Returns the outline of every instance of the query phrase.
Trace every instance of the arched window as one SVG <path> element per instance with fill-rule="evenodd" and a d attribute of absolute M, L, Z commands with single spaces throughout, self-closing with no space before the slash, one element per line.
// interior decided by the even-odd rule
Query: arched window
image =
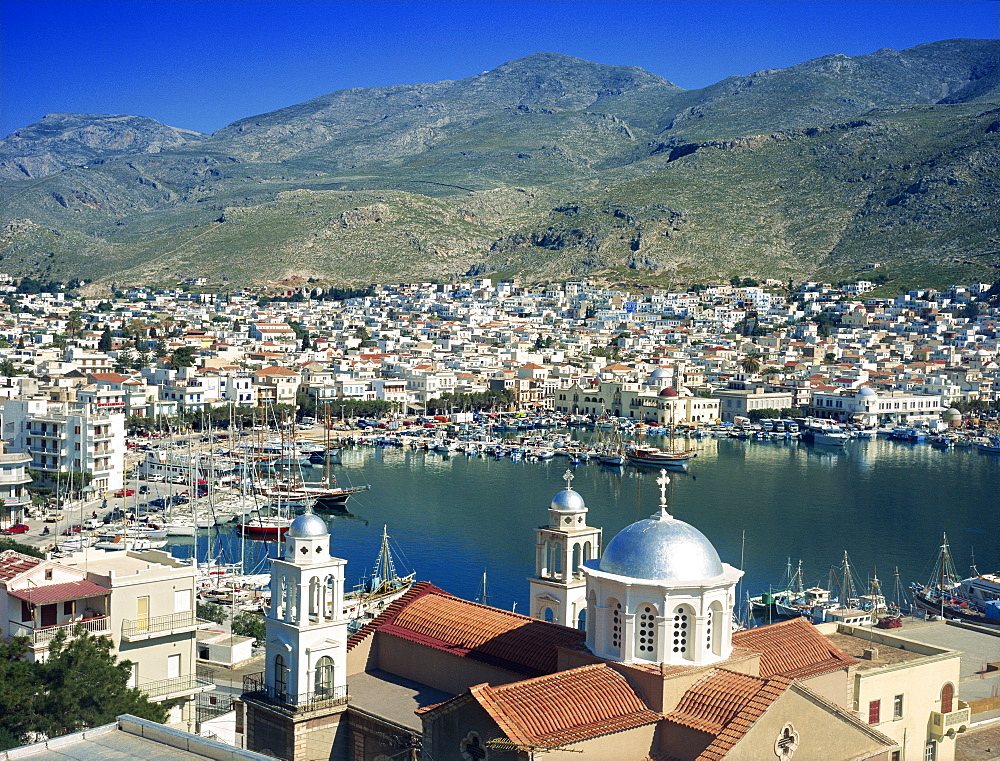
<path fill-rule="evenodd" d="M 577 619 L 577 629 L 582 631 L 586 631 L 587 615 L 587 608 L 585 607 L 580 610 Z"/>
<path fill-rule="evenodd" d="M 541 619 L 545 621 L 550 623 L 554 621 L 554 616 L 553 612 L 551 608 L 546 606 L 542 609 L 541 614 Z"/>
<path fill-rule="evenodd" d="M 334 620 L 338 617 L 337 613 L 334 609 L 335 595 L 335 580 L 333 574 L 328 574 L 325 579 L 324 584 L 325 603 L 324 605 L 325 615 L 328 620 Z"/>
<path fill-rule="evenodd" d="M 688 606 L 682 605 L 676 608 L 674 612 L 674 618 L 672 642 L 672 652 L 680 656 L 685 659 L 691 659 L 691 650 L 689 643 L 693 621 L 693 612 Z"/>
<path fill-rule="evenodd" d="M 656 607 L 648 603 L 642 603 L 636 608 L 635 647 L 635 656 L 645 660 L 655 660 L 657 653 L 657 642 L 656 621 L 657 611 Z"/>
<path fill-rule="evenodd" d="M 578 543 L 574 543 L 573 548 L 573 560 L 572 558 L 573 568 L 572 570 L 574 578 L 579 578 L 581 574 L 580 570 L 583 558 L 581 545 Z"/>
<path fill-rule="evenodd" d="M 274 672 L 274 689 L 276 698 L 283 700 L 287 694 L 287 670 L 284 657 L 276 653 L 273 666 Z"/>
<path fill-rule="evenodd" d="M 309 584 L 309 596 L 308 613 L 310 622 L 317 623 L 320 619 L 321 603 L 320 582 L 318 577 L 311 577 Z"/>
<path fill-rule="evenodd" d="M 323 656 L 317 662 L 314 677 L 314 693 L 316 697 L 321 699 L 333 697 L 334 687 L 334 664 L 332 659 L 328 656 Z"/>
<path fill-rule="evenodd" d="M 724 622 L 723 621 L 722 604 L 718 601 L 713 601 L 710 606 L 710 613 L 706 626 L 705 638 L 706 652 L 710 652 L 717 656 L 721 655 Z"/>
<path fill-rule="evenodd" d="M 624 618 L 621 603 L 613 598 L 608 600 L 608 606 L 611 610 L 611 644 L 614 651 L 620 655 L 621 650 L 624 626 Z"/>
<path fill-rule="evenodd" d="M 466 761 L 483 761 L 487 756 L 487 750 L 477 732 L 470 732 L 460 743 L 460 750 L 462 758 Z"/>
<path fill-rule="evenodd" d="M 563 547 L 561 542 L 552 542 L 551 547 L 552 551 L 551 561 L 549 565 L 550 576 L 561 577 L 563 572 L 563 563 L 562 561 Z"/>
<path fill-rule="evenodd" d="M 947 683 L 941 688 L 941 704 L 940 713 L 949 713 L 953 710 L 954 688 L 953 684 Z"/>

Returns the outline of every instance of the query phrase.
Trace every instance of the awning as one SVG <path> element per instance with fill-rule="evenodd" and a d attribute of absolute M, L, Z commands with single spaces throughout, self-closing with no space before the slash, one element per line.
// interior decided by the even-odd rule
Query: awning
<path fill-rule="evenodd" d="M 110 589 L 98 585 L 88 580 L 81 580 L 73 582 L 35 586 L 34 584 L 24 588 L 15 590 L 9 590 L 9 595 L 33 604 L 46 604 L 65 601 L 105 596 L 110 595 Z"/>

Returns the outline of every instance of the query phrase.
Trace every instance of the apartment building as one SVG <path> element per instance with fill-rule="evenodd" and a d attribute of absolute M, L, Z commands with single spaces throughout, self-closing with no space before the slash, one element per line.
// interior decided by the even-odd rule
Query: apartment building
<path fill-rule="evenodd" d="M 94 492 L 120 488 L 123 484 L 125 449 L 125 418 L 121 405 L 107 406 L 86 402 L 54 402 L 44 399 L 10 399 L 3 403 L 3 437 L 9 452 L 29 454 L 31 458 L 28 467 L 52 475 L 74 471 L 88 473 L 92 476 L 89 488 Z"/>
<path fill-rule="evenodd" d="M 9 550 L 0 554 L 0 616 L 3 637 L 28 637 L 27 659 L 34 662 L 46 660 L 51 642 L 60 631 L 71 637 L 79 630 L 111 639 L 113 654 L 132 663 L 132 684 L 155 701 L 172 701 L 170 721 L 194 719 L 194 696 L 213 687 L 210 681 L 196 677 L 196 630 L 212 625 L 195 616 L 195 569 L 164 552 L 131 553 L 107 552 L 90 548 L 63 559 L 41 560 Z"/>

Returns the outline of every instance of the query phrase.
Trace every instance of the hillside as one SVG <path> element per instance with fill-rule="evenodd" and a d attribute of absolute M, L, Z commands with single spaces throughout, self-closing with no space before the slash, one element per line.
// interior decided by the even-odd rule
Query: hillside
<path fill-rule="evenodd" d="M 586 274 L 633 282 L 690 283 L 731 276 L 843 279 L 878 261 L 892 273 L 929 279 L 996 280 L 1000 263 L 1000 41 L 952 40 L 851 58 L 835 54 L 787 68 L 734 77 L 689 92 L 637 67 L 606 66 L 552 53 L 535 54 L 463 80 L 339 91 L 284 109 L 238 121 L 209 136 L 177 129 L 141 117 L 52 115 L 0 141 L 0 190 L 6 199 L 0 231 L 0 270 L 13 273 L 135 282 L 168 282 L 193 274 L 240 283 L 301 274 L 343 285 L 491 272 L 550 279 Z"/>

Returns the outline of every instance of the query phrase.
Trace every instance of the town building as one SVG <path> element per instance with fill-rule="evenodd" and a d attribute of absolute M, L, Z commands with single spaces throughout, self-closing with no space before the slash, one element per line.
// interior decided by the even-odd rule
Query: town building
<path fill-rule="evenodd" d="M 67 558 L 43 560 L 8 550 L 0 554 L 0 617 L 5 623 L 3 637 L 27 636 L 29 661 L 45 661 L 51 641 L 59 632 L 70 638 L 80 627 L 90 635 L 110 638 L 114 655 L 133 663 L 131 685 L 142 690 L 154 701 L 171 702 L 171 721 L 193 720 L 194 696 L 214 686 L 196 675 L 196 631 L 210 624 L 195 617 L 195 569 L 163 552 L 107 552 L 88 548 Z"/>
<path fill-rule="evenodd" d="M 3 405 L 3 439 L 11 453 L 24 453 L 31 456 L 30 468 L 46 473 L 55 481 L 57 474 L 76 472 L 89 474 L 91 478 L 88 490 L 95 493 L 121 488 L 124 477 L 125 438 L 124 414 L 117 406 L 105 407 L 73 402 L 51 402 L 45 399 L 7 399 Z"/>

